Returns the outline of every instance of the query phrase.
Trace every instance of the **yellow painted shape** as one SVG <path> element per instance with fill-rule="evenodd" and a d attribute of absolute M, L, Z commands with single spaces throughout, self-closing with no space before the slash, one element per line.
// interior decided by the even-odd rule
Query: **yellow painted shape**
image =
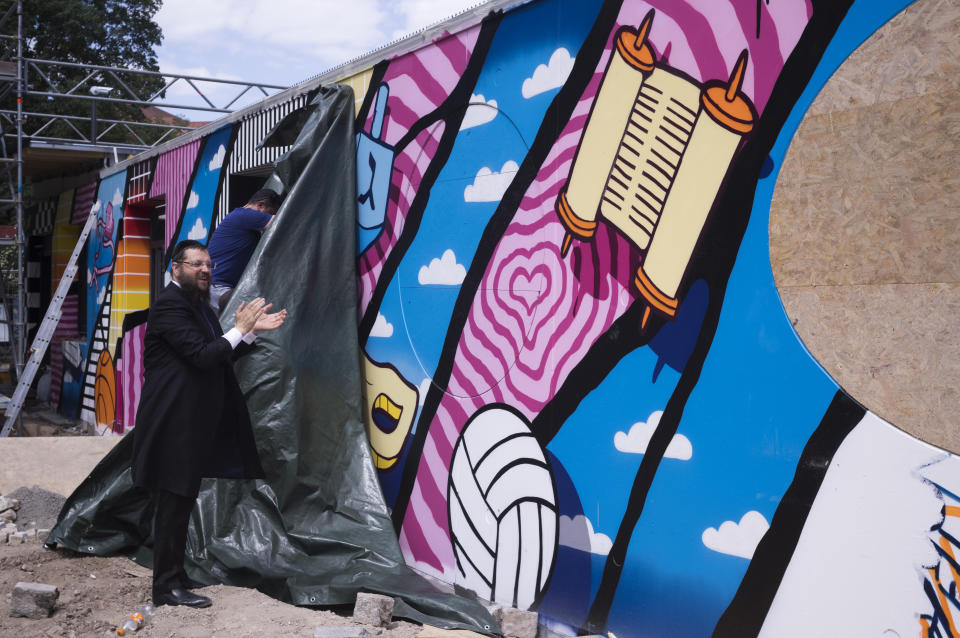
<path fill-rule="evenodd" d="M 623 133 L 610 174 L 606 180 L 600 207 L 601 215 L 619 229 L 641 250 L 647 248 L 660 218 L 694 126 L 699 108 L 700 86 L 666 68 L 657 67 L 649 77 L 628 112 L 629 118 Z"/>
<path fill-rule="evenodd" d="M 692 134 L 642 267 L 649 278 L 659 289 L 671 297 L 675 297 L 685 270 L 734 154 L 741 140 L 741 136 L 724 128 L 708 117 L 699 117 Z"/>
<path fill-rule="evenodd" d="M 376 363 L 364 353 L 364 421 L 370 443 L 375 465 L 380 469 L 386 469 L 394 464 L 413 425 L 413 419 L 417 409 L 419 396 L 417 388 L 401 376 L 392 366 Z M 393 431 L 387 432 L 378 427 L 373 418 L 374 411 L 380 409 L 397 423 Z"/>
<path fill-rule="evenodd" d="M 372 66 L 345 77 L 338 79 L 336 83 L 347 85 L 353 89 L 355 100 L 355 116 L 358 115 L 369 87 L 369 83 L 373 73 Z"/>
<path fill-rule="evenodd" d="M 644 75 L 625 61 L 618 51 L 611 59 L 596 98 L 572 169 L 566 193 L 566 198 L 572 213 L 581 219 L 589 221 L 596 219 L 607 180 L 629 121 L 634 104 L 644 80 Z"/>

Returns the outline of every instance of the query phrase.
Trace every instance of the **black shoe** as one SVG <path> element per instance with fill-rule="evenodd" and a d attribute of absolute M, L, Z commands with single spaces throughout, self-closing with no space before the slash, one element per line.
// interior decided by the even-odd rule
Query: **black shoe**
<path fill-rule="evenodd" d="M 211 606 L 212 602 L 210 598 L 203 596 L 181 588 L 175 588 L 167 592 L 154 592 L 153 597 L 154 605 L 158 606 L 165 605 L 178 606 L 182 605 L 197 608 L 206 608 Z"/>

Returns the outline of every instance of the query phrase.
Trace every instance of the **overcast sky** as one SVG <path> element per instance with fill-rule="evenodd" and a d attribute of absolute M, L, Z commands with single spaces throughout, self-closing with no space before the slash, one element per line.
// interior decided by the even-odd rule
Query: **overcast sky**
<path fill-rule="evenodd" d="M 290 86 L 425 26 L 438 22 L 465 9 L 480 4 L 481 0 L 268 0 L 164 0 L 156 19 L 163 31 L 164 41 L 158 49 L 158 60 L 161 71 Z M 168 104 L 196 104 L 198 99 L 185 85 L 181 90 L 174 86 L 168 92 Z M 236 95 L 237 89 L 226 90 L 215 85 L 200 86 L 218 107 Z M 194 120 L 215 120 L 217 115 L 171 109 Z M 251 98 L 239 102 L 245 104 L 255 100 Z"/>

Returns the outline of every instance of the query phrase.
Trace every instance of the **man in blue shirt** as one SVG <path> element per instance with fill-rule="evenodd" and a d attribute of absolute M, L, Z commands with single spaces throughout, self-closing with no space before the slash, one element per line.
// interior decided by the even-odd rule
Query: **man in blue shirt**
<path fill-rule="evenodd" d="M 281 200 L 277 193 L 269 189 L 261 189 L 254 194 L 245 206 L 231 211 L 216 228 L 207 247 L 211 260 L 215 264 L 210 289 L 210 305 L 217 314 L 226 303 L 233 289 L 237 284 L 246 266 L 256 247 L 262 233 L 270 222 L 280 206 Z"/>

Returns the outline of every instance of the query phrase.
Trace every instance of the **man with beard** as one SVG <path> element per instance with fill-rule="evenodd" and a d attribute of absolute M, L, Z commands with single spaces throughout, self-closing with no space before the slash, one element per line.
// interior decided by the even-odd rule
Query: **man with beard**
<path fill-rule="evenodd" d="M 250 350 L 257 332 L 274 330 L 283 324 L 287 311 L 268 314 L 272 306 L 259 298 L 237 308 L 234 327 L 224 334 L 208 303 L 212 266 L 208 252 L 201 243 L 189 239 L 175 246 L 172 267 L 173 280 L 157 297 L 149 311 L 144 350 L 144 382 L 134 430 L 132 468 L 134 485 L 152 490 L 155 497 L 153 603 L 208 608 L 211 599 L 188 590 L 198 585 L 188 578 L 183 567 L 187 528 L 202 477 L 249 479 L 263 477 L 245 401 L 233 371 L 232 360 Z"/>

